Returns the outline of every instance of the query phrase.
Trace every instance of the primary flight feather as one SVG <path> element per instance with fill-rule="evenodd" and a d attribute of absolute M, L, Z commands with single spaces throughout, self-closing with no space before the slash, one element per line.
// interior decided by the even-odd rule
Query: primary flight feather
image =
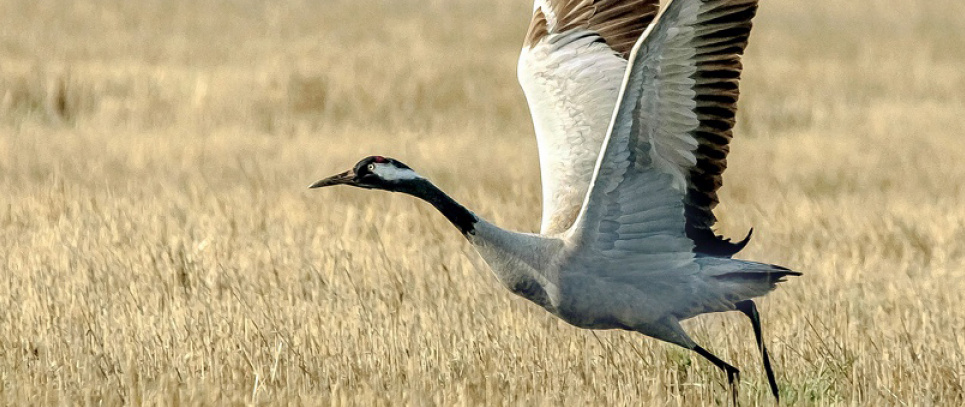
<path fill-rule="evenodd" d="M 673 0 L 658 14 L 658 0 L 537 0 L 519 61 L 518 76 L 530 106 L 539 147 L 544 204 L 540 235 L 502 230 L 462 206 L 406 165 L 392 158 L 373 156 L 363 159 L 350 170 L 314 183 L 312 188 L 340 184 L 406 193 L 430 202 L 458 228 L 481 255 L 504 286 L 573 325 L 586 329 L 629 329 L 695 351 L 726 372 L 735 397 L 739 371 L 694 342 L 678 322 L 705 313 L 738 310 L 751 319 L 772 392 L 778 397 L 777 383 L 761 335 L 759 315 L 752 299 L 766 294 L 786 277 L 801 274 L 779 266 L 730 258 L 748 243 L 750 235 L 736 244 L 713 233 L 715 205 L 733 129 L 743 53 L 757 6 L 757 0 Z"/>

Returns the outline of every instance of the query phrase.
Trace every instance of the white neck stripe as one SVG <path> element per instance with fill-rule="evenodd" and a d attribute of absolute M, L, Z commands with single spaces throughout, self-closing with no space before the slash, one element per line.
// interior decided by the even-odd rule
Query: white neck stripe
<path fill-rule="evenodd" d="M 375 168 L 371 171 L 376 175 L 385 180 L 391 181 L 408 180 L 421 179 L 422 177 L 410 169 L 397 167 L 391 164 L 383 163 L 375 163 Z"/>

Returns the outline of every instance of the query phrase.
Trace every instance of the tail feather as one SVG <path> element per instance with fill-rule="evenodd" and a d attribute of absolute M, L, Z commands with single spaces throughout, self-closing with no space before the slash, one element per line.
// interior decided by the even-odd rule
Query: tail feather
<path fill-rule="evenodd" d="M 734 300 L 744 300 L 765 295 L 776 288 L 777 283 L 786 281 L 788 276 L 800 276 L 802 273 L 777 265 L 736 260 L 731 260 L 730 264 L 726 267 L 715 268 L 708 276 L 723 288 L 722 292 L 727 292 L 726 296 Z"/>
<path fill-rule="evenodd" d="M 801 272 L 794 271 L 784 267 L 775 265 L 764 265 L 770 267 L 762 269 L 748 269 L 731 272 L 713 276 L 716 278 L 725 280 L 732 279 L 740 280 L 745 279 L 753 280 L 764 279 L 773 280 L 776 282 L 785 282 L 787 276 L 802 276 Z"/>
<path fill-rule="evenodd" d="M 698 257 L 696 260 L 700 266 L 700 275 L 705 286 L 698 290 L 698 294 L 694 296 L 694 307 L 675 315 L 680 319 L 686 319 L 703 313 L 733 311 L 740 302 L 765 295 L 776 288 L 777 283 L 785 281 L 787 277 L 803 275 L 802 273 L 777 265 L 725 258 Z"/>

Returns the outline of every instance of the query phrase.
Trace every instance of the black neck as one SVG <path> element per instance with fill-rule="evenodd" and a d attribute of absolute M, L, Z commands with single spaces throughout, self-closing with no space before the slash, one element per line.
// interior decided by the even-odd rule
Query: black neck
<path fill-rule="evenodd" d="M 399 188 L 399 192 L 407 193 L 430 203 L 446 217 L 454 226 L 458 228 L 463 235 L 474 234 L 475 230 L 475 224 L 478 220 L 474 214 L 458 203 L 430 182 L 421 178 L 420 180 L 410 182 Z"/>

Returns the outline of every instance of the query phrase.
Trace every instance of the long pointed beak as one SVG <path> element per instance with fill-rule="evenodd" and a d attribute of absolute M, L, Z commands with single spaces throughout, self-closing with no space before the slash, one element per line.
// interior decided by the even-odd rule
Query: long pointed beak
<path fill-rule="evenodd" d="M 344 172 L 318 181 L 310 185 L 309 188 L 317 188 L 336 185 L 354 185 L 355 175 L 354 170 L 349 170 Z"/>

